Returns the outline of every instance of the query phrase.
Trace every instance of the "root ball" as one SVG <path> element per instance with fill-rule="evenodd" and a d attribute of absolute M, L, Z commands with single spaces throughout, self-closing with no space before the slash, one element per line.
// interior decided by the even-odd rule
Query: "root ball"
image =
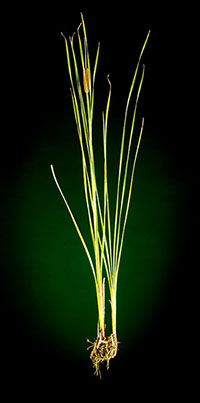
<path fill-rule="evenodd" d="M 90 342 L 93 346 L 90 356 L 90 358 L 95 369 L 95 374 L 101 376 L 100 369 L 100 365 L 103 361 L 107 361 L 107 369 L 109 369 L 109 363 L 110 359 L 115 357 L 117 353 L 118 347 L 118 343 L 116 335 L 112 333 L 108 338 L 104 337 L 103 338 L 97 337 L 96 341 L 94 343 Z"/>

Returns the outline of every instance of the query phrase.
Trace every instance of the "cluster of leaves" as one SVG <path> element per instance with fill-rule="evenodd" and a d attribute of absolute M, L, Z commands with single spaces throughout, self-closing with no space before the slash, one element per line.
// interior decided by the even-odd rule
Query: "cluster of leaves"
<path fill-rule="evenodd" d="M 111 82 L 107 76 L 109 87 L 107 102 L 105 111 L 102 115 L 103 125 L 103 141 L 104 183 L 103 206 L 101 206 L 96 178 L 95 167 L 95 158 L 93 146 L 93 126 L 94 96 L 95 80 L 99 56 L 100 44 L 98 46 L 93 69 L 91 67 L 86 30 L 84 19 L 81 13 L 82 20 L 77 30 L 77 34 L 80 57 L 78 62 L 74 46 L 74 35 L 68 39 L 62 34 L 65 40 L 68 70 L 71 84 L 71 94 L 74 113 L 81 151 L 84 190 L 88 216 L 89 225 L 94 253 L 93 259 L 84 238 L 70 207 L 60 187 L 55 174 L 53 166 L 51 168 L 56 184 L 65 203 L 81 241 L 87 256 L 93 273 L 96 289 L 99 318 L 98 337 L 104 338 L 105 324 L 105 279 L 103 275 L 104 269 L 106 273 L 109 287 L 111 308 L 112 329 L 112 333 L 116 335 L 116 306 L 117 282 L 124 237 L 133 186 L 133 181 L 137 157 L 144 125 L 144 118 L 142 121 L 139 137 L 135 152 L 134 158 L 132 164 L 130 160 L 132 140 L 136 115 L 137 107 L 144 76 L 144 65 L 138 87 L 129 133 L 127 135 L 127 121 L 129 106 L 142 56 L 150 33 L 149 31 L 142 48 L 131 84 L 126 105 L 124 119 L 120 150 L 116 196 L 116 200 L 114 208 L 114 222 L 111 224 L 107 169 L 107 136 L 108 122 L 111 94 Z M 125 138 L 128 139 L 128 146 L 125 152 Z M 82 38 L 80 32 L 82 28 Z"/>

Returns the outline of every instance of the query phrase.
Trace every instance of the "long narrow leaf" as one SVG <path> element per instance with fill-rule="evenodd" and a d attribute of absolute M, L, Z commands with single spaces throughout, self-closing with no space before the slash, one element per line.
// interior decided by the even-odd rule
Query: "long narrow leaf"
<path fill-rule="evenodd" d="M 128 149 L 126 159 L 124 175 L 121 197 L 120 206 L 119 216 L 117 226 L 117 238 L 115 254 L 115 262 L 117 262 L 118 249 L 120 236 L 121 222 L 123 208 L 124 200 L 125 193 L 127 180 L 127 176 L 129 161 L 133 132 L 135 123 L 135 119 L 137 110 L 138 102 L 141 90 L 144 77 L 144 65 L 140 82 L 135 103 L 135 104 L 132 121 L 129 139 Z"/>
<path fill-rule="evenodd" d="M 84 248 L 90 264 L 94 276 L 95 282 L 97 281 L 94 267 L 90 254 L 84 239 L 76 221 L 72 212 L 67 201 L 66 200 L 64 195 L 61 189 L 55 174 L 54 170 L 53 165 L 51 165 L 51 169 L 53 176 L 54 180 L 59 191 L 62 197 L 70 215 L 74 225 L 76 229 L 80 239 Z"/>
<path fill-rule="evenodd" d="M 116 268 L 116 276 L 115 274 L 116 279 L 117 279 L 119 268 L 123 243 L 125 230 L 127 221 L 128 214 L 130 203 L 132 191 L 133 182 L 135 170 L 136 163 L 139 149 L 142 135 L 143 130 L 144 126 L 144 118 L 143 118 L 139 137 L 135 154 L 132 170 L 128 198 L 125 214 L 125 215 L 122 232 L 120 243 L 120 247 L 118 257 Z"/>
<path fill-rule="evenodd" d="M 141 59 L 148 40 L 150 33 L 150 31 L 149 31 L 146 38 L 139 56 L 138 62 L 135 71 L 132 81 L 127 101 L 125 112 L 124 120 L 122 137 L 120 153 L 119 166 L 118 173 L 118 177 L 117 192 L 116 196 L 115 217 L 114 228 L 113 249 L 113 265 L 115 266 L 116 247 L 117 227 L 118 223 L 119 205 L 119 196 L 121 177 L 122 165 L 124 149 L 124 144 L 126 128 L 127 119 L 129 107 L 129 105 L 133 90 L 137 75 L 137 74 L 140 64 Z"/>

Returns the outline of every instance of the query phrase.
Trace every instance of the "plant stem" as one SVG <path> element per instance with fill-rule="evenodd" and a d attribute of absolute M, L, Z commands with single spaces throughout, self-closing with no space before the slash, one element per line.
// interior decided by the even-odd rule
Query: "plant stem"
<path fill-rule="evenodd" d="M 111 313 L 112 329 L 112 333 L 116 335 L 117 336 L 116 320 L 117 308 L 117 302 L 116 287 L 114 287 L 112 288 L 111 301 Z"/>

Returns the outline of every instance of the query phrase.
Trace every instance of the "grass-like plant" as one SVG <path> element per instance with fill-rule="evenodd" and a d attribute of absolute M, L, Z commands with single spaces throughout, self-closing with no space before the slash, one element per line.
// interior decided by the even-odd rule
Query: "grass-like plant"
<path fill-rule="evenodd" d="M 132 139 L 138 102 L 144 77 L 144 65 L 142 71 L 137 90 L 131 125 L 127 136 L 127 121 L 129 106 L 142 56 L 149 37 L 149 31 L 141 50 L 131 84 L 126 105 L 122 133 L 119 161 L 114 218 L 113 223 L 111 223 L 107 170 L 107 136 L 108 120 L 111 96 L 111 83 L 108 75 L 107 77 L 109 88 L 106 108 L 102 115 L 103 127 L 103 160 L 104 168 L 103 205 L 101 205 L 95 171 L 95 157 L 93 145 L 93 122 L 95 81 L 100 48 L 100 44 L 98 44 L 93 70 L 90 63 L 89 50 L 84 19 L 81 13 L 81 23 L 77 30 L 77 34 L 80 56 L 78 61 L 74 46 L 74 35 L 68 39 L 62 34 L 65 40 L 68 70 L 71 84 L 71 94 L 74 113 L 81 151 L 84 190 L 89 224 L 93 248 L 93 257 L 89 250 L 83 235 L 59 184 L 52 164 L 51 169 L 55 182 L 67 208 L 78 234 L 86 253 L 93 273 L 96 291 L 98 311 L 97 337 L 95 342 L 88 341 L 91 345 L 92 350 L 90 355 L 96 374 L 100 374 L 100 363 L 106 360 L 108 369 L 110 359 L 116 356 L 118 347 L 116 313 L 117 309 L 117 283 L 125 231 L 130 203 L 136 162 L 144 124 L 143 118 L 133 161 L 130 161 Z M 107 278 L 110 296 L 112 332 L 107 338 L 105 334 L 105 274 Z M 125 136 L 129 140 L 125 148 Z"/>

